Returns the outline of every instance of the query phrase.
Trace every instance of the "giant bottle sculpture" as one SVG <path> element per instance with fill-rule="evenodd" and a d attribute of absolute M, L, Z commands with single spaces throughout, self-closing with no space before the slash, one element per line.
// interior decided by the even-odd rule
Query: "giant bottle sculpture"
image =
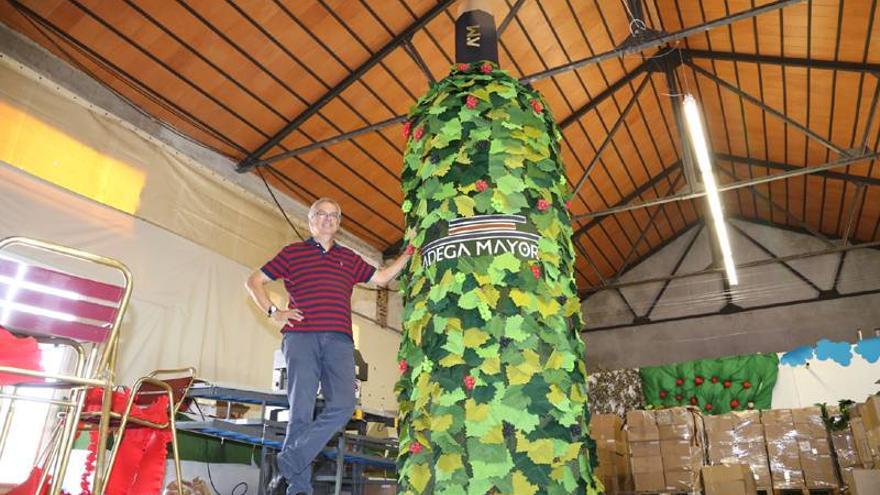
<path fill-rule="evenodd" d="M 418 249 L 402 279 L 404 332 L 399 352 L 399 493 L 453 495 L 497 493 L 514 495 L 600 493 L 592 472 L 591 449 L 579 302 L 573 275 L 574 254 L 568 203 L 570 193 L 559 152 L 559 131 L 540 95 L 498 68 L 492 16 L 477 9 L 463 14 L 457 22 L 457 65 L 416 104 L 403 128 L 407 141 L 402 179 L 406 224 L 417 232 L 411 243 Z"/>

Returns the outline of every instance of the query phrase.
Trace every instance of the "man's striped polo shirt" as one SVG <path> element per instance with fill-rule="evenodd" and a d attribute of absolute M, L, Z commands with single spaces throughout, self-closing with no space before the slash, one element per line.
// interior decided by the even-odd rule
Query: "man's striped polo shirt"
<path fill-rule="evenodd" d="M 262 267 L 262 271 L 272 280 L 283 279 L 285 287 L 290 297 L 288 309 L 297 308 L 303 313 L 303 321 L 290 320 L 281 331 L 336 331 L 352 335 L 351 306 L 351 298 L 354 285 L 369 281 L 375 272 L 375 268 L 367 263 L 357 254 L 351 250 L 336 243 L 328 250 L 324 250 L 323 246 L 311 237 L 304 241 L 291 244 L 282 249 L 276 256 Z"/>

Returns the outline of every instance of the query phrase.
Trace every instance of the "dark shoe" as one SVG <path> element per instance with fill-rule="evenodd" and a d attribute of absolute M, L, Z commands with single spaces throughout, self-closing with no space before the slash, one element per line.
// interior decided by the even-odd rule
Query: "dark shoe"
<path fill-rule="evenodd" d="M 288 486 L 287 481 L 280 473 L 276 473 L 270 480 L 267 486 L 267 495 L 286 495 Z"/>

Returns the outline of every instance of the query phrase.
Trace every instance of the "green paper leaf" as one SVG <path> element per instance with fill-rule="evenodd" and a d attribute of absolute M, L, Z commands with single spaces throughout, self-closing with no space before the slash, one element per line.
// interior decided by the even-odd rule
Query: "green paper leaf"
<path fill-rule="evenodd" d="M 507 175 L 496 180 L 498 191 L 506 195 L 510 195 L 513 193 L 524 191 L 525 187 L 523 181 L 518 177 L 511 175 Z"/>

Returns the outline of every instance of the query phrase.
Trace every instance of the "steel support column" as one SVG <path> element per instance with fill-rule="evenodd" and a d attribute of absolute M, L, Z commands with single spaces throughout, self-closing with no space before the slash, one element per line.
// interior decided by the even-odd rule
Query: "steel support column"
<path fill-rule="evenodd" d="M 713 153 L 716 160 L 726 161 L 744 164 L 757 167 L 788 171 L 797 170 L 803 167 L 780 162 L 739 156 L 722 153 Z M 860 176 L 846 173 L 826 171 L 821 171 L 814 174 L 818 176 L 845 181 L 857 184 L 862 183 L 875 186 L 880 186 L 880 179 L 864 176 Z"/>
<path fill-rule="evenodd" d="M 760 199 L 768 204 L 771 209 L 775 209 L 786 216 L 800 227 L 824 243 L 829 246 L 835 245 L 829 240 L 824 235 L 812 228 L 801 219 L 798 218 L 788 210 L 774 201 L 768 196 L 757 190 L 758 189 L 753 187 L 748 189 L 755 199 Z M 718 170 L 729 177 L 734 178 L 733 174 L 719 167 Z"/>
<path fill-rule="evenodd" d="M 711 60 L 753 63 L 794 67 L 859 72 L 880 73 L 880 64 L 822 60 L 804 58 L 788 57 L 743 53 L 724 52 L 692 49 L 682 49 L 682 55 L 689 58 L 695 58 Z"/>
<path fill-rule="evenodd" d="M 249 171 L 258 164 L 260 157 L 278 144 L 307 120 L 318 112 L 327 104 L 338 96 L 390 53 L 404 43 L 435 17 L 444 11 L 455 0 L 441 0 L 424 15 L 415 21 L 402 32 L 393 38 L 389 42 L 324 95 L 286 125 L 266 142 L 249 154 L 237 165 L 236 170 L 241 173 Z"/>
<path fill-rule="evenodd" d="M 600 145 L 596 151 L 595 155 L 585 169 L 581 178 L 578 182 L 574 189 L 575 194 L 579 191 L 588 178 L 590 174 L 597 164 L 603 151 L 612 141 L 614 136 L 624 122 L 628 114 L 635 104 L 650 80 L 650 73 L 644 77 L 644 78 L 636 90 L 631 99 L 621 113 L 618 119 L 609 131 L 605 139 Z"/>
<path fill-rule="evenodd" d="M 679 160 L 665 168 L 663 172 L 652 178 L 647 182 L 625 196 L 611 207 L 614 208 L 627 205 L 634 200 L 638 198 L 647 191 L 652 189 L 663 180 L 666 180 L 669 175 L 679 169 L 681 165 L 681 161 Z M 576 238 L 600 222 L 599 218 L 593 218 L 585 224 L 574 230 L 572 237 Z"/>
<path fill-rule="evenodd" d="M 696 72 L 711 80 L 721 86 L 738 95 L 772 115 L 784 121 L 790 125 L 841 156 L 849 156 L 847 150 L 842 149 L 814 131 L 769 106 L 757 98 L 701 67 L 689 61 L 684 62 Z"/>
<path fill-rule="evenodd" d="M 737 232 L 749 241 L 765 254 L 770 256 L 774 259 L 778 259 L 778 256 L 763 244 L 741 228 L 733 224 L 729 224 L 730 228 Z M 779 263 L 791 273 L 806 284 L 818 294 L 823 291 L 816 284 L 785 261 L 780 260 Z"/>
<path fill-rule="evenodd" d="M 420 69 L 425 75 L 429 82 L 434 83 L 436 80 L 422 57 L 421 57 L 413 43 L 411 38 L 405 41 L 403 45 L 404 49 Z"/>
<path fill-rule="evenodd" d="M 591 111 L 621 88 L 625 86 L 648 68 L 647 62 L 644 62 L 613 83 L 583 106 L 577 109 L 564 119 L 558 123 L 559 127 L 563 130 Z"/>
<path fill-rule="evenodd" d="M 850 244 L 847 246 L 837 246 L 825 249 L 768 259 L 757 260 L 736 265 L 736 269 L 739 270 L 772 264 L 803 259 L 830 254 L 860 249 L 874 248 L 880 246 L 880 241 L 857 244 Z M 724 268 L 708 268 L 708 269 L 677 275 L 661 277 L 656 277 L 628 282 L 620 282 L 597 288 L 596 291 L 623 288 L 638 285 L 663 282 L 674 280 L 724 272 Z"/>
<path fill-rule="evenodd" d="M 880 156 L 876 153 L 870 153 L 859 156 L 850 156 L 842 158 L 820 165 L 809 167 L 804 167 L 786 172 L 748 179 L 718 186 L 718 191 L 723 192 L 794 177 L 846 166 L 866 160 L 873 160 Z M 578 220 L 589 218 L 596 218 L 622 212 L 678 201 L 694 199 L 706 196 L 706 191 L 684 193 L 630 205 L 623 205 L 585 214 L 577 215 L 572 219 Z"/>
<path fill-rule="evenodd" d="M 750 18 L 803 2 L 805 0 L 780 0 L 727 16 L 702 24 L 689 27 L 673 33 L 657 35 L 644 41 L 621 48 L 616 48 L 603 53 L 568 63 L 563 65 L 521 78 L 522 83 L 529 83 L 614 58 L 622 57 L 626 55 L 639 53 L 648 49 L 660 47 L 669 43 L 711 30 L 715 28 L 728 25 L 738 21 Z"/>

